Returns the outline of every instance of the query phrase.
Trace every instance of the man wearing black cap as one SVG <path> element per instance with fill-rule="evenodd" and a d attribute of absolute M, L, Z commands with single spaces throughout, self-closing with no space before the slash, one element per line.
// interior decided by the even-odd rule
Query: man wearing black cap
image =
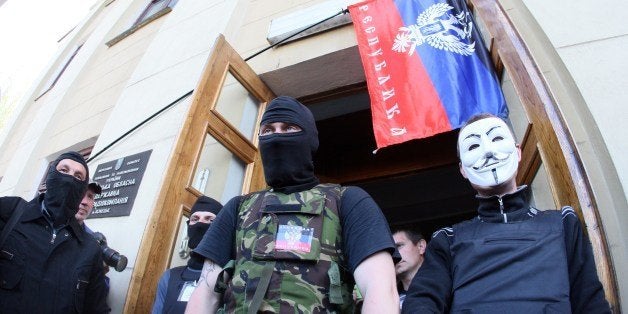
<path fill-rule="evenodd" d="M 76 211 L 87 189 L 89 176 L 87 164 L 82 156 L 75 152 L 69 152 L 60 155 L 51 165 L 46 180 L 47 191 L 29 202 L 17 197 L 0 197 L 0 228 L 2 232 L 0 256 L 0 308 L 3 313 L 108 313 L 110 310 L 106 303 L 106 289 L 102 267 L 101 251 L 97 243 L 81 227 L 75 217 Z"/>
<path fill-rule="evenodd" d="M 187 302 L 192 292 L 197 285 L 203 264 L 203 257 L 191 251 L 190 257 L 186 266 L 180 266 L 165 271 L 158 284 L 157 291 L 152 311 L 153 314 L 170 313 L 184 313 Z M 188 245 L 189 249 L 194 249 L 199 243 L 215 218 L 222 208 L 222 205 L 217 201 L 204 195 L 199 197 L 191 209 L 191 214 L 187 223 Z"/>
<path fill-rule="evenodd" d="M 75 217 L 80 225 L 84 226 L 86 231 L 91 234 L 93 233 L 84 223 L 85 219 L 87 219 L 91 213 L 94 207 L 95 197 L 102 192 L 102 188 L 98 183 L 94 182 L 90 182 L 84 196 L 81 201 L 79 205 L 79 210 L 76 212 Z"/>
<path fill-rule="evenodd" d="M 394 250 L 394 243 L 386 220 L 372 198 L 363 190 L 357 187 L 343 187 L 333 184 L 320 184 L 314 173 L 313 156 L 318 147 L 318 134 L 314 118 L 309 109 L 291 97 L 282 96 L 271 100 L 262 117 L 259 133 L 259 145 L 266 182 L 271 189 L 233 198 L 227 203 L 195 251 L 206 258 L 199 283 L 188 304 L 187 313 L 215 312 L 223 297 L 226 312 L 301 312 L 308 313 L 331 312 L 351 312 L 353 307 L 352 290 L 355 282 L 364 297 L 363 312 L 392 313 L 399 311 L 399 299 L 396 291 L 394 267 L 391 255 Z"/>

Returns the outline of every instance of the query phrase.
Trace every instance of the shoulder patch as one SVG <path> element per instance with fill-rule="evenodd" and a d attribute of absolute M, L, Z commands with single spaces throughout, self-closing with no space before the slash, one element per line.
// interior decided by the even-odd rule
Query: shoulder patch
<path fill-rule="evenodd" d="M 571 215 L 577 219 L 578 218 L 574 211 L 572 207 L 568 206 L 565 206 L 561 209 L 562 213 L 562 218 L 563 220 L 569 216 Z"/>
<path fill-rule="evenodd" d="M 434 238 L 440 234 L 440 233 L 444 233 L 446 237 L 453 237 L 454 233 L 453 232 L 453 228 L 449 227 L 445 227 L 438 230 L 432 234 L 432 238 Z"/>
<path fill-rule="evenodd" d="M 535 208 L 534 207 L 530 207 L 529 209 L 528 216 L 533 217 L 537 215 L 539 211 Z"/>

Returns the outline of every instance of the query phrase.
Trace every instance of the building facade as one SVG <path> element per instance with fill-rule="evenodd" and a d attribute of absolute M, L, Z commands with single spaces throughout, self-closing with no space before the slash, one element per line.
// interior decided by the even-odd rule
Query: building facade
<path fill-rule="evenodd" d="M 35 83 L 0 137 L 0 195 L 17 195 L 29 200 L 37 194 L 48 165 L 61 151 L 80 150 L 89 155 L 92 178 L 108 185 L 88 226 L 107 235 L 109 246 L 130 258 L 125 271 L 111 273 L 110 303 L 114 312 L 143 313 L 150 309 L 159 277 L 166 268 L 183 263 L 186 254 L 181 248 L 185 217 L 197 196 L 205 194 L 224 203 L 233 196 L 265 188 L 256 138 L 258 122 L 266 102 L 276 95 L 294 96 L 313 109 L 319 129 L 321 146 L 315 160 L 317 175 L 324 181 L 358 185 L 371 193 L 392 225 L 418 227 L 428 234 L 437 228 L 472 216 L 475 208 L 472 190 L 458 173 L 454 131 L 372 152 L 375 148 L 365 79 L 350 18 L 340 11 L 356 1 L 184 0 L 104 0 L 97 2 L 88 15 L 63 41 L 63 47 Z M 493 57 L 510 110 L 510 119 L 524 154 L 517 180 L 532 187 L 535 204 L 540 210 L 574 205 L 591 239 L 598 268 L 608 298 L 617 313 L 628 300 L 628 256 L 628 148 L 622 141 L 628 117 L 621 91 L 628 83 L 627 72 L 628 29 L 620 15 L 628 6 L 620 1 L 585 2 L 521 0 L 470 0 L 477 23 Z M 268 50 L 269 45 L 296 33 L 294 37 Z M 115 205 L 123 206 L 126 211 L 106 212 Z M 334 15 L 324 23 L 300 32 L 309 26 Z"/>

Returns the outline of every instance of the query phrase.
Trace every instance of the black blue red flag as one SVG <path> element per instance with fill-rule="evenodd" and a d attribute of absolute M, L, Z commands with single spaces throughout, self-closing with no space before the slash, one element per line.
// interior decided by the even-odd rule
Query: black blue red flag
<path fill-rule="evenodd" d="M 500 85 L 487 50 L 470 12 L 464 0 L 368 0 L 349 7 L 358 41 L 358 45 L 367 80 L 371 103 L 374 131 L 378 149 L 386 146 L 426 137 L 458 128 L 471 116 L 478 113 L 490 113 L 506 118 L 508 111 Z"/>

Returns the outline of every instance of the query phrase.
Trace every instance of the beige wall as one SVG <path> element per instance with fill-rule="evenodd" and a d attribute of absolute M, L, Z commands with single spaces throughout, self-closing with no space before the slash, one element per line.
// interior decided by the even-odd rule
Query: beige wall
<path fill-rule="evenodd" d="M 615 0 L 587 1 L 552 1 L 524 0 L 523 2 L 545 33 L 552 47 L 564 64 L 564 68 L 558 67 L 554 71 L 568 71 L 563 74 L 571 76 L 580 95 L 574 90 L 575 96 L 581 96 L 586 104 L 586 108 L 577 108 L 583 104 L 565 104 L 566 110 L 576 110 L 582 117 L 580 122 L 587 128 L 598 128 L 605 145 L 618 174 L 624 191 L 628 189 L 628 146 L 616 137 L 628 134 L 624 126 L 628 121 L 628 110 L 625 110 L 625 88 L 628 84 L 628 78 L 625 74 L 628 69 L 628 60 L 626 52 L 628 48 L 628 25 L 623 20 L 622 12 L 628 11 L 628 2 Z M 560 75 L 551 73 L 553 69 L 547 69 L 548 79 L 558 80 Z M 552 64 L 546 64 L 547 68 Z"/>
<path fill-rule="evenodd" d="M 266 0 L 251 1 L 247 6 L 238 11 L 243 13 L 243 17 L 235 17 L 239 19 L 230 24 L 226 34 L 226 38 L 240 54 L 244 58 L 252 55 L 268 46 L 267 36 L 271 20 L 296 11 L 302 10 L 325 1 L 315 0 L 276 1 Z M 263 73 L 278 69 L 346 48 L 357 44 L 352 24 L 343 27 L 271 49 L 252 59 L 247 63 L 258 73 Z M 344 1 L 339 0 L 338 3 L 343 4 L 357 2 L 349 0 Z"/>

